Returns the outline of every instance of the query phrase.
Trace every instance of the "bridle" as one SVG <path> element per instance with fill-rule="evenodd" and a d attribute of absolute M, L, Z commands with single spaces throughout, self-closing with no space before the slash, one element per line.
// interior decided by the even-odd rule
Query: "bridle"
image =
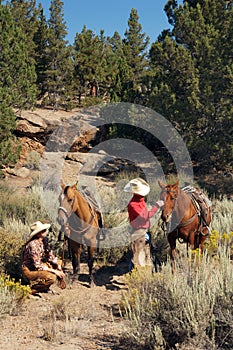
<path fill-rule="evenodd" d="M 67 220 L 63 227 L 65 227 L 76 233 L 83 234 L 87 232 L 90 228 L 91 227 L 95 217 L 95 213 L 93 208 L 88 202 L 89 207 L 91 210 L 91 214 L 89 222 L 86 224 L 88 225 L 81 230 L 78 230 L 71 226 L 69 220 L 70 219 L 72 214 L 76 214 L 75 213 L 73 210 L 72 206 L 70 206 L 70 210 L 68 213 L 68 210 L 62 206 L 59 206 L 58 210 L 61 210 L 65 215 Z M 63 196 L 65 196 L 64 193 Z"/>
<path fill-rule="evenodd" d="M 174 202 L 173 206 L 171 210 L 171 212 L 173 212 L 176 202 L 178 195 L 177 191 L 173 190 L 170 190 L 165 188 L 165 189 L 162 190 L 161 193 L 174 193 L 175 194 L 174 198 Z"/>
<path fill-rule="evenodd" d="M 71 208 L 70 212 L 66 211 L 68 210 L 63 207 L 63 206 L 59 206 L 58 210 L 59 210 L 63 211 L 67 219 L 67 221 L 73 212 L 72 207 Z"/>
<path fill-rule="evenodd" d="M 178 192 L 174 190 L 164 189 L 160 192 L 163 193 L 173 193 L 175 194 L 173 208 L 172 206 L 171 213 L 171 217 L 168 223 L 167 222 L 167 227 L 169 224 L 169 226 L 171 225 L 172 215 L 174 209 L 177 201 L 178 196 Z M 195 214 L 190 218 L 187 221 L 183 222 L 181 221 L 176 227 L 177 234 L 179 228 L 184 227 L 188 225 L 193 222 L 198 214 L 195 211 Z M 165 232 L 166 223 L 164 222 L 163 222 L 162 227 Z"/>

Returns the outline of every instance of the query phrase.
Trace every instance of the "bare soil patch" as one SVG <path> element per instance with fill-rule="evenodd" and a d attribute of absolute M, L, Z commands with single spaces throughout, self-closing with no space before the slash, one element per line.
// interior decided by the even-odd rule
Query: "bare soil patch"
<path fill-rule="evenodd" d="M 111 266 L 95 267 L 95 286 L 91 289 L 88 283 L 87 264 L 81 264 L 81 273 L 79 278 L 72 276 L 70 263 L 65 269 L 67 278 L 67 288 L 61 291 L 56 285 L 51 288 L 56 294 L 41 293 L 41 298 L 31 296 L 24 304 L 21 310 L 17 310 L 16 314 L 12 316 L 8 316 L 1 321 L 1 327 L 0 348 L 7 350 L 36 349 L 43 350 L 47 349 L 76 350 L 107 349 L 106 350 L 126 349 L 125 344 L 121 344 L 120 338 L 123 334 L 127 323 L 120 317 L 118 305 L 126 288 L 124 281 L 124 274 L 127 270 L 127 265 L 123 263 L 116 266 Z"/>

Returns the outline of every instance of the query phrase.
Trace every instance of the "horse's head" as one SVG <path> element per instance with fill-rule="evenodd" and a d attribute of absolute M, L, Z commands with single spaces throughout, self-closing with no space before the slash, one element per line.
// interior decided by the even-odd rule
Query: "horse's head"
<path fill-rule="evenodd" d="M 162 190 L 160 195 L 160 199 L 164 201 L 164 204 L 161 216 L 162 220 L 167 223 L 171 220 L 172 213 L 175 206 L 176 201 L 178 194 L 178 189 L 179 181 L 172 185 L 171 184 L 165 185 L 158 181 L 159 184 Z"/>
<path fill-rule="evenodd" d="M 77 183 L 72 186 L 65 186 L 63 182 L 62 185 L 62 189 L 61 193 L 59 197 L 59 202 L 58 217 L 58 221 L 61 226 L 64 226 L 67 222 L 69 218 L 72 214 L 74 210 L 75 195 L 76 187 Z"/>

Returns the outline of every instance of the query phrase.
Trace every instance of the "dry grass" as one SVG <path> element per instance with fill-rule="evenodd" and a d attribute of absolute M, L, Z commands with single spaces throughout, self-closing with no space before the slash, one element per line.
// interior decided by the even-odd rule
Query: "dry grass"
<path fill-rule="evenodd" d="M 137 271 L 133 273 L 130 279 L 126 280 L 129 290 L 125 296 L 123 301 L 125 314 L 131 322 L 131 326 L 128 332 L 128 337 L 135 340 L 144 349 L 153 349 L 157 348 L 169 349 L 182 344 L 195 344 L 196 348 L 205 349 L 214 349 L 218 347 L 221 349 L 228 349 L 233 336 L 233 309 L 232 305 L 233 291 L 232 281 L 233 275 L 232 266 L 229 257 L 224 250 L 219 249 L 217 260 L 210 257 L 206 254 L 202 256 L 193 253 L 189 258 L 182 257 L 177 270 L 173 275 L 169 265 L 164 266 L 160 272 L 149 278 L 143 273 L 140 275 Z"/>
<path fill-rule="evenodd" d="M 233 271 L 230 259 L 232 246 L 232 221 L 232 202 L 224 198 L 222 201 L 214 200 L 212 228 L 216 228 L 207 246 L 207 252 L 201 257 L 198 251 L 188 257 L 182 254 L 176 273 L 172 274 L 170 265 L 166 263 L 167 251 L 166 240 L 158 226 L 158 217 L 153 221 L 153 238 L 157 246 L 157 258 L 163 257 L 161 271 L 153 275 L 145 273 L 145 271 L 135 271 L 125 279 L 128 288 L 121 305 L 123 314 L 131 324 L 127 334 L 128 341 L 141 349 L 169 349 L 176 346 L 177 349 L 229 349 L 233 341 L 233 284 Z M 41 199 L 41 189 L 34 185 L 24 198 L 20 198 L 14 191 L 6 187 L 0 187 L 1 196 L 0 205 L 0 210 L 2 221 L 0 253 L 1 261 L 1 272 L 8 272 L 12 277 L 17 272 L 21 255 L 21 247 L 25 240 L 25 234 L 29 233 L 28 226 L 32 221 L 48 218 Z M 61 299 L 55 302 L 48 315 L 44 332 L 44 339 L 51 340 L 57 339 L 62 342 L 67 337 L 80 335 L 85 330 L 80 328 L 79 319 L 89 320 L 92 316 L 72 299 Z M 126 211 L 119 212 L 114 203 L 114 192 L 107 197 L 105 204 L 109 211 L 105 218 L 105 225 L 110 228 L 119 225 L 127 219 Z M 105 264 L 114 263 L 125 253 L 126 245 L 122 248 L 114 247 L 103 258 Z M 125 239 L 125 232 L 122 230 L 120 239 Z M 50 193 L 43 193 L 43 196 L 50 198 Z M 56 216 L 56 204 L 54 206 L 54 216 Z M 157 188 L 152 192 L 157 194 Z M 56 197 L 52 201 L 56 202 Z M 112 237 L 107 237 L 111 241 Z"/>

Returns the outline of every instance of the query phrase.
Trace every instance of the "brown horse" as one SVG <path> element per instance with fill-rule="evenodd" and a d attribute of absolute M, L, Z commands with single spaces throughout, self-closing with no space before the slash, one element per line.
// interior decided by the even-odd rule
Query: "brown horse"
<path fill-rule="evenodd" d="M 211 220 L 211 206 L 203 202 L 200 206 L 188 193 L 178 187 L 179 183 L 178 181 L 172 185 L 171 184 L 165 185 L 158 181 L 162 191 L 159 197 L 164 201 L 164 205 L 161 216 L 162 220 L 167 224 L 167 237 L 170 247 L 170 255 L 173 268 L 175 267 L 176 245 L 176 240 L 178 239 L 183 242 L 187 242 L 187 248 L 195 249 L 199 248 L 203 251 L 204 242 L 209 234 L 209 227 Z"/>
<path fill-rule="evenodd" d="M 66 186 L 62 183 L 62 191 L 59 198 L 60 204 L 58 212 L 58 221 L 61 226 L 68 241 L 71 254 L 73 273 L 78 275 L 80 272 L 80 258 L 84 243 L 88 249 L 88 261 L 90 284 L 94 284 L 93 273 L 92 271 L 93 267 L 93 258 L 96 246 L 97 246 L 97 237 L 100 225 L 100 214 L 84 194 L 82 194 L 77 189 L 77 184 L 70 186 Z"/>

